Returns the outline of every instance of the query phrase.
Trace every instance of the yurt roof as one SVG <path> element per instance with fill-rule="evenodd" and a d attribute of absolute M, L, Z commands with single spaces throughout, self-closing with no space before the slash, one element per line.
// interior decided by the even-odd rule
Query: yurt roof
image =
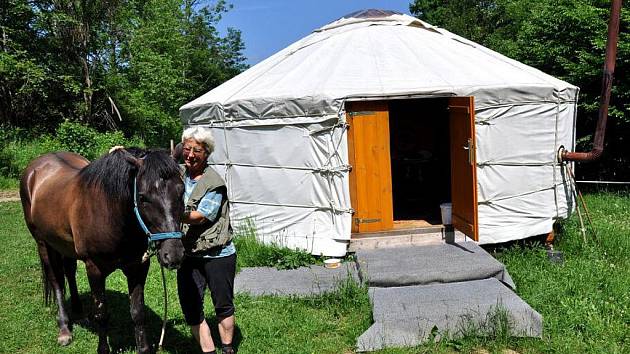
<path fill-rule="evenodd" d="M 410 16 L 391 11 L 370 9 L 354 12 L 326 25 L 180 108 L 181 119 L 186 123 L 259 118 L 270 118 L 330 114 L 341 100 L 354 98 L 436 95 L 478 95 L 495 102 L 517 95 L 519 100 L 538 99 L 573 99 L 577 91 L 576 87 L 452 33 Z"/>

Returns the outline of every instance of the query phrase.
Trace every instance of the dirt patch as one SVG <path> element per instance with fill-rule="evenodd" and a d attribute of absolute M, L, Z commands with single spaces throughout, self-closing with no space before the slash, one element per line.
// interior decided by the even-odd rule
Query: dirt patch
<path fill-rule="evenodd" d="M 20 199 L 18 190 L 0 190 L 0 202 L 19 201 Z"/>

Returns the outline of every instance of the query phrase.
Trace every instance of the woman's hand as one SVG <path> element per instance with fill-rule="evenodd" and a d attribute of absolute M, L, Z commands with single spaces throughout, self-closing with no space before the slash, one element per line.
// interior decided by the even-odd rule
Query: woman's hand
<path fill-rule="evenodd" d="M 184 213 L 182 218 L 182 222 L 193 225 L 197 225 L 202 224 L 207 221 L 207 220 L 203 214 L 197 211 L 188 211 Z"/>
<path fill-rule="evenodd" d="M 109 153 L 111 153 L 117 150 L 124 149 L 124 146 L 118 145 L 117 146 L 113 146 L 113 147 L 109 149 Z"/>

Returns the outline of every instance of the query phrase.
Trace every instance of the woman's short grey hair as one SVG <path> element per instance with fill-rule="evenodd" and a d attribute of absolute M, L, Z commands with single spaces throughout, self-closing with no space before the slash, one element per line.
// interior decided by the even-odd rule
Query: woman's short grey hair
<path fill-rule="evenodd" d="M 182 143 L 191 138 L 204 145 L 209 155 L 214 151 L 215 145 L 215 141 L 210 129 L 205 127 L 199 126 L 191 127 L 184 130 L 182 136 Z"/>

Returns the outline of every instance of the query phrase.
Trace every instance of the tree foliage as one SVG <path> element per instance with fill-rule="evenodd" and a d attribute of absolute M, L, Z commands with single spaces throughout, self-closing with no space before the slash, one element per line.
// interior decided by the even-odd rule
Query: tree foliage
<path fill-rule="evenodd" d="M 421 19 L 484 45 L 505 55 L 580 87 L 577 134 L 578 138 L 578 151 L 590 151 L 598 110 L 610 8 L 610 1 L 596 0 L 459 0 L 455 1 L 415 0 L 410 5 L 411 12 Z M 630 173 L 630 162 L 627 138 L 630 134 L 630 78 L 628 74 L 630 55 L 630 39 L 628 31 L 630 24 L 630 7 L 627 2 L 623 6 L 614 82 L 610 106 L 606 144 L 602 160 L 591 164 L 584 164 L 577 169 L 582 179 L 628 180 Z"/>
<path fill-rule="evenodd" d="M 53 132 L 62 121 L 69 120 L 79 122 L 101 130 L 121 129 L 129 135 L 139 135 L 150 145 L 158 145 L 176 136 L 181 128 L 178 118 L 178 109 L 182 104 L 220 84 L 244 69 L 243 44 L 238 30 L 230 29 L 224 37 L 220 35 L 215 27 L 229 7 L 224 0 L 213 2 L 187 0 L 4 0 L 0 9 L 0 125 L 26 128 L 32 131 Z"/>

